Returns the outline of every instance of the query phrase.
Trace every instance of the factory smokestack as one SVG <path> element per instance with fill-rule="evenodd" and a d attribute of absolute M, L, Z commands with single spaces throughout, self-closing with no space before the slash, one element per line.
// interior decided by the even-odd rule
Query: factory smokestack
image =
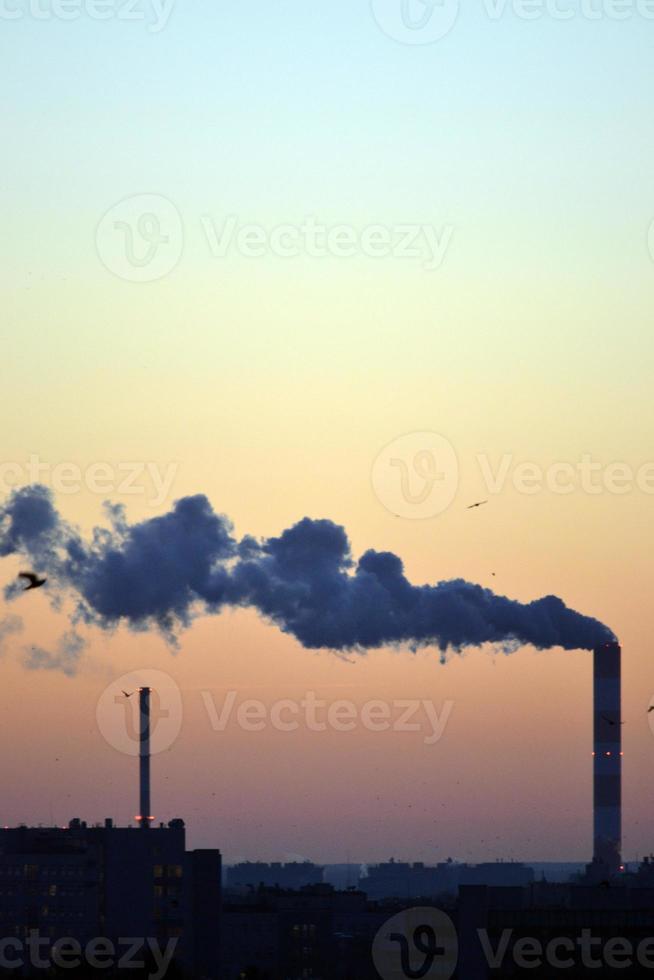
<path fill-rule="evenodd" d="M 227 609 L 250 607 L 308 648 L 360 652 L 389 645 L 438 648 L 443 659 L 452 652 L 490 643 L 508 653 L 526 644 L 540 648 L 593 649 L 616 638 L 606 625 L 567 607 L 561 599 L 551 594 L 524 604 L 460 579 L 417 585 L 408 580 L 400 556 L 370 549 L 355 559 L 345 529 L 331 521 L 304 518 L 278 536 L 259 540 L 247 535 L 238 541 L 228 518 L 215 512 L 204 494 L 178 500 L 168 513 L 130 525 L 121 507 L 109 507 L 111 529 L 96 528 L 87 540 L 57 513 L 51 491 L 39 485 L 17 489 L 0 508 L 0 558 L 17 554 L 48 579 L 47 586 L 55 605 L 68 598 L 74 602 L 74 621 L 111 629 L 123 624 L 140 632 L 149 628 L 160 630 L 171 642 L 200 615 L 217 615 Z M 24 588 L 16 581 L 5 589 L 6 598 L 19 597 Z M 34 666 L 57 666 L 43 656 Z"/>
<path fill-rule="evenodd" d="M 594 849 L 593 864 L 612 874 L 617 873 L 621 867 L 621 650 L 617 642 L 608 642 L 594 648 Z"/>
<path fill-rule="evenodd" d="M 139 819 L 141 828 L 148 829 L 152 818 L 150 812 L 151 808 L 150 795 L 150 688 L 144 687 L 139 689 L 139 748 L 140 802 Z"/>

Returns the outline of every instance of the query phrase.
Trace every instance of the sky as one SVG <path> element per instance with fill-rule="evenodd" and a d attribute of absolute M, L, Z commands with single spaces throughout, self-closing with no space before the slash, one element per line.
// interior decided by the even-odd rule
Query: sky
<path fill-rule="evenodd" d="M 123 505 L 131 522 L 166 513 L 181 496 L 202 493 L 234 522 L 236 535 L 275 536 L 307 515 L 345 525 L 356 557 L 370 548 L 398 553 L 416 584 L 462 577 L 524 602 L 551 594 L 611 626 L 624 650 L 624 850 L 628 859 L 650 852 L 654 746 L 646 712 L 653 695 L 649 616 L 653 479 L 651 380 L 654 354 L 649 312 L 654 288 L 654 143 L 650 106 L 653 21 L 646 3 L 540 4 L 445 4 L 433 10 L 414 0 L 407 28 L 400 0 L 252 3 L 105 4 L 103 20 L 91 0 L 6 0 L 0 6 L 1 124 L 6 142 L 0 193 L 4 222 L 0 251 L 2 319 L 0 500 L 35 476 L 53 490 L 60 513 L 87 533 L 106 522 L 103 501 Z M 87 646 L 74 678 L 28 657 L 33 647 L 55 654 L 70 627 L 68 605 L 52 609 L 45 591 L 0 603 L 2 692 L 3 824 L 134 818 L 137 803 L 135 761 L 102 732 L 103 691 L 162 670 L 181 693 L 180 732 L 152 763 L 156 819 L 186 818 L 192 846 L 220 846 L 227 859 L 381 860 L 588 859 L 591 845 L 591 656 L 584 651 L 472 650 L 441 660 L 437 650 L 310 651 L 248 609 L 200 619 L 180 635 L 176 652 L 157 634 L 79 626 Z M 419 731 L 369 731 L 359 717 L 353 731 L 296 729 L 249 731 L 232 716 L 220 732 L 211 713 L 228 699 L 302 703 L 311 690 L 326 701 L 370 702 L 429 701 L 446 723 L 437 741 L 422 708 Z M 20 559 L 6 558 L 0 567 L 3 587 L 20 571 Z"/>

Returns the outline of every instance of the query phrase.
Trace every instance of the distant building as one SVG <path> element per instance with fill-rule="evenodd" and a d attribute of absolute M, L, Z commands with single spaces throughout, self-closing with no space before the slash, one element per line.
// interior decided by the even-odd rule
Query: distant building
<path fill-rule="evenodd" d="M 430 866 L 420 862 L 412 863 L 399 862 L 392 859 L 388 862 L 368 866 L 368 874 L 359 878 L 358 887 L 372 900 L 424 898 L 455 892 L 458 882 L 457 865 L 451 862 Z"/>
<path fill-rule="evenodd" d="M 310 977 L 316 980 L 380 980 L 372 962 L 371 951 L 375 934 L 392 912 L 372 906 L 359 891 L 337 892 L 328 884 L 295 891 L 263 888 L 244 896 L 226 895 L 223 910 L 223 967 L 220 980 L 302 980 Z"/>
<path fill-rule="evenodd" d="M 650 913 L 654 905 L 654 888 L 623 885 L 552 884 L 541 882 L 525 888 L 511 887 L 464 886 L 460 889 L 457 913 L 459 948 L 458 976 L 470 980 L 519 977 L 548 978 L 557 975 L 577 978 L 612 975 L 631 977 L 651 976 L 654 968 L 654 930 Z"/>
<path fill-rule="evenodd" d="M 308 862 L 295 862 L 284 864 L 280 863 L 244 862 L 226 868 L 226 886 L 231 890 L 257 889 L 259 886 L 296 890 L 309 886 L 323 884 L 324 867 Z"/>
<path fill-rule="evenodd" d="M 532 883 L 535 878 L 534 868 L 519 862 L 509 862 L 498 861 L 494 862 L 487 862 L 474 865 L 463 865 L 459 866 L 458 882 L 460 886 L 473 885 L 500 886 L 520 886 L 524 887 Z"/>
<path fill-rule="evenodd" d="M 0 830 L 0 935 L 24 941 L 35 931 L 53 945 L 58 939 L 73 938 L 83 946 L 100 936 L 116 944 L 123 937 L 151 937 L 163 949 L 173 940 L 176 963 L 195 976 L 216 976 L 219 952 L 217 940 L 221 897 L 221 860 L 219 850 L 185 852 L 185 825 L 181 819 L 149 828 L 116 828 L 110 819 L 102 825 L 90 826 L 76 818 L 65 828 L 20 828 Z"/>
<path fill-rule="evenodd" d="M 583 873 L 585 866 L 584 862 L 528 862 L 534 873 L 535 880 L 545 880 L 549 882 L 570 882 Z"/>
<path fill-rule="evenodd" d="M 654 888 L 654 855 L 649 855 L 644 857 L 643 861 L 634 869 L 633 874 L 634 878 L 632 878 L 632 874 L 628 874 L 625 879 L 629 882 L 635 879 L 635 883 L 640 886 Z"/>
<path fill-rule="evenodd" d="M 323 879 L 325 883 L 331 884 L 337 890 L 344 891 L 356 886 L 363 873 L 363 865 L 356 863 L 342 863 L 338 864 L 326 864 Z"/>
<path fill-rule="evenodd" d="M 450 861 L 432 866 L 421 863 L 406 863 L 393 860 L 385 863 L 369 866 L 367 875 L 359 879 L 358 887 L 371 899 L 376 900 L 420 898 L 432 898 L 455 895 L 461 884 L 511 885 L 527 885 L 534 881 L 534 872 L 532 868 L 517 862 L 492 862 L 475 865 L 460 864 Z"/>

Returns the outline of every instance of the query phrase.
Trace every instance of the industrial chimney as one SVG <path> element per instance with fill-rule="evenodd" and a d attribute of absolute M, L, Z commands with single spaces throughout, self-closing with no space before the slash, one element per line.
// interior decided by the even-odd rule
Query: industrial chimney
<path fill-rule="evenodd" d="M 151 690 L 147 687 L 139 688 L 139 736 L 140 802 L 139 819 L 141 828 L 149 829 L 152 818 L 150 812 L 151 807 L 150 800 L 150 698 Z"/>
<path fill-rule="evenodd" d="M 616 874 L 621 868 L 621 765 L 622 761 L 621 740 L 621 648 L 617 642 L 609 642 L 594 649 L 594 847 L 593 864 L 606 870 L 608 874 Z"/>

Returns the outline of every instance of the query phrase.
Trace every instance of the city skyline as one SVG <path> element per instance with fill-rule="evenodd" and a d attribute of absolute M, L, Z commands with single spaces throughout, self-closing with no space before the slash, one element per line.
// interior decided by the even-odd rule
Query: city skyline
<path fill-rule="evenodd" d="M 398 691 L 384 699 L 371 697 L 371 691 L 342 684 L 330 698 L 328 692 L 302 691 L 296 682 L 286 690 L 284 699 L 270 700 L 261 684 L 251 684 L 245 689 L 179 688 L 171 676 L 158 670 L 134 670 L 110 683 L 98 702 L 93 721 L 111 750 L 130 759 L 138 743 L 137 722 L 128 713 L 137 700 L 128 700 L 141 685 L 152 682 L 155 693 L 155 744 L 154 748 L 155 796 L 164 805 L 163 820 L 175 815 L 168 807 L 176 794 L 167 759 L 171 752 L 179 753 L 190 704 L 192 721 L 198 729 L 205 753 L 235 739 L 241 751 L 232 761 L 240 771 L 249 746 L 255 746 L 257 739 L 288 746 L 295 741 L 313 741 L 341 759 L 349 738 L 364 739 L 370 747 L 368 760 L 373 759 L 376 744 L 385 751 L 388 741 L 409 744 L 418 760 L 438 762 L 437 753 L 450 736 L 450 728 L 459 713 L 459 703 L 451 698 L 440 703 L 431 698 L 400 698 Z M 304 859 L 316 857 L 323 862 L 351 859 L 364 863 L 392 856 L 435 863 L 448 857 L 475 862 L 503 858 L 515 860 L 586 860 L 590 843 L 589 823 L 577 827 L 572 806 L 561 809 L 570 823 L 565 833 L 575 832 L 586 838 L 579 852 L 543 851 L 539 831 L 543 820 L 534 810 L 521 813 L 518 824 L 512 824 L 509 816 L 497 835 L 486 830 L 476 850 L 470 848 L 462 853 L 458 840 L 450 838 L 452 846 L 447 850 L 448 807 L 456 808 L 458 790 L 463 780 L 452 778 L 445 794 L 437 792 L 437 780 L 424 773 L 419 787 L 406 785 L 404 797 L 392 798 L 374 784 L 375 774 L 387 775 L 388 766 L 376 764 L 369 783 L 378 815 L 389 804 L 405 827 L 414 817 L 418 826 L 428 825 L 430 837 L 426 849 L 418 839 L 417 850 L 405 849 L 400 835 L 387 849 L 373 852 L 369 848 L 353 855 L 350 848 L 340 854 L 324 850 L 319 854 L 288 849 L 281 855 L 272 842 L 262 854 L 261 848 L 226 857 L 231 858 Z M 186 812 L 193 833 L 193 815 L 206 806 L 210 813 L 223 794 L 217 784 L 208 783 L 213 788 L 199 807 L 200 795 L 181 796 L 177 813 Z M 264 822 L 242 808 L 239 812 L 240 821 L 251 819 L 259 840 L 265 839 L 273 810 L 269 805 Z M 494 669 L 525 656 L 524 652 L 506 654 L 494 650 L 494 655 L 478 654 L 480 661 L 487 659 Z M 128 789 L 107 794 L 119 801 L 118 814 L 130 813 L 134 801 Z M 215 846 L 218 829 L 205 818 L 201 843 Z M 436 667 L 423 654 L 421 666 L 444 671 L 459 659 L 452 653 L 448 661 Z M 361 655 L 354 652 L 341 661 L 344 667 L 352 667 Z M 293 838 L 304 833 L 302 822 L 296 819 L 291 827 Z M 55 746 L 58 773 L 63 775 L 65 758 Z M 525 853 L 517 852 L 515 841 L 524 835 Z M 281 783 L 277 789 L 285 794 L 292 792 L 293 784 Z M 305 800 L 309 795 L 303 781 L 300 791 Z M 324 781 L 324 771 L 314 773 L 318 781 Z M 590 752 L 583 752 L 590 773 Z M 330 784 L 330 791 L 339 792 L 336 780 Z M 535 660 L 549 655 L 542 652 L 533 654 Z M 74 684 L 79 678 L 68 676 L 65 681 Z M 559 654 L 559 663 L 572 654 Z M 30 668 L 38 674 L 44 665 Z M 61 805 L 61 794 L 56 800 L 58 812 Z M 489 781 L 495 778 L 492 771 L 486 774 Z M 66 821 L 70 815 L 70 809 L 63 814 Z M 551 784 L 544 788 L 550 797 Z M 403 659 L 396 651 L 391 657 Z M 602 727 L 607 728 L 601 711 Z M 481 789 L 487 793 L 488 781 Z M 179 759 L 184 767 L 189 760 Z M 136 820 L 129 815 L 124 822 Z M 72 794 L 66 794 L 70 806 Z M 576 788 L 577 799 L 583 796 Z"/>
<path fill-rule="evenodd" d="M 355 561 L 370 549 L 399 555 L 414 586 L 462 579 L 524 604 L 552 595 L 613 630 L 622 647 L 623 853 L 628 861 L 651 852 L 652 699 L 649 526 L 654 488 L 651 301 L 654 284 L 654 191 L 650 159 L 651 24 L 646 3 L 587 2 L 563 20 L 550 3 L 461 5 L 412 3 L 414 26 L 399 21 L 400 2 L 254 5 L 141 2 L 130 19 L 118 0 L 101 20 L 92 0 L 68 3 L 13 1 L 0 8 L 5 129 L 12 144 L 0 193 L 5 224 L 0 249 L 3 326 L 1 509 L 15 487 L 43 483 L 83 540 L 108 521 L 103 505 L 120 506 L 131 524 L 169 514 L 177 501 L 200 494 L 233 521 L 235 538 L 274 539 L 307 517 L 345 527 Z M 590 860 L 592 845 L 593 657 L 587 650 L 466 649 L 441 661 L 440 649 L 309 650 L 248 608 L 200 618 L 179 633 L 176 651 L 159 634 L 70 623 L 71 601 L 53 610 L 48 586 L 0 603 L 4 807 L 0 824 L 65 824 L 72 817 L 129 824 L 136 813 L 133 759 L 108 742 L 96 718 L 104 693 L 121 677 L 158 670 L 170 675 L 184 708 L 181 729 L 170 749 L 152 758 L 153 808 L 158 821 L 183 816 L 192 847 L 219 847 L 226 859 L 408 860 Z M 244 700 L 299 704 L 311 694 L 331 705 L 343 699 L 357 708 L 354 731 L 288 730 L 247 731 L 235 719 Z M 370 731 L 360 720 L 364 704 L 407 700 L 422 704 L 418 731 Z M 23 555 L 2 558 L 0 588 L 15 587 Z M 232 692 L 235 707 L 223 732 L 212 723 Z"/>

